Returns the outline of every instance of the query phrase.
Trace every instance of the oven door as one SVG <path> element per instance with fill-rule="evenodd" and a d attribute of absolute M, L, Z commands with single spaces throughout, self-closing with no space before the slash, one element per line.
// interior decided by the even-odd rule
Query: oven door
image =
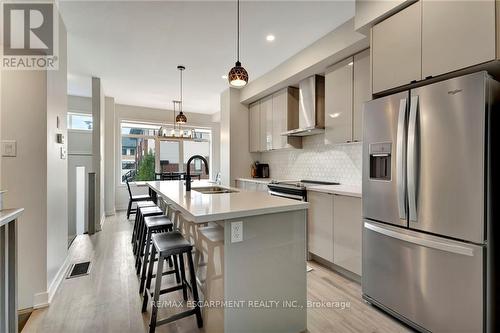
<path fill-rule="evenodd" d="M 295 194 L 282 192 L 278 191 L 275 189 L 271 190 L 270 188 L 267 192 L 271 195 L 286 198 L 295 200 L 306 201 L 306 196 L 304 195 Z"/>

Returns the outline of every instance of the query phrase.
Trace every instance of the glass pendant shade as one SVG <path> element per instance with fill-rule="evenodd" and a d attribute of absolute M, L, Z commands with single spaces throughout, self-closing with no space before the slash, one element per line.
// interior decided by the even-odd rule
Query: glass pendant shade
<path fill-rule="evenodd" d="M 238 61 L 237 60 L 234 67 L 229 71 L 228 78 L 229 84 L 234 87 L 241 87 L 245 86 L 248 82 L 248 74 L 244 67 L 242 67 L 240 62 Z"/>
<path fill-rule="evenodd" d="M 176 117 L 175 122 L 178 124 L 185 124 L 187 121 L 187 117 L 184 115 L 182 111 L 180 111 L 180 112 Z"/>

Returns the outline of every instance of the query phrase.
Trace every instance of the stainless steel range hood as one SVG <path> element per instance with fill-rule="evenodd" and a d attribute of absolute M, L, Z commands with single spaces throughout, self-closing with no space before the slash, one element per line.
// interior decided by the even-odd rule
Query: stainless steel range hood
<path fill-rule="evenodd" d="M 323 76 L 315 75 L 303 80 L 299 82 L 299 128 L 282 133 L 282 135 L 289 136 L 306 136 L 324 133 L 325 115 L 325 79 Z"/>

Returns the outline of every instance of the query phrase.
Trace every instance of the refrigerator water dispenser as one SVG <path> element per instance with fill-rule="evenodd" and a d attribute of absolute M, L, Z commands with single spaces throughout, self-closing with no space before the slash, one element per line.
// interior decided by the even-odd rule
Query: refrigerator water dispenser
<path fill-rule="evenodd" d="M 391 180 L 391 153 L 392 143 L 375 143 L 370 145 L 370 178 L 376 180 L 383 180 L 387 181 Z"/>

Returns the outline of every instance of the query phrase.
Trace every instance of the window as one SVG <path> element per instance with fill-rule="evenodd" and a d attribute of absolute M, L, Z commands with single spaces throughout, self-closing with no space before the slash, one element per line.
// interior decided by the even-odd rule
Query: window
<path fill-rule="evenodd" d="M 210 164 L 210 154 L 211 142 L 210 137 L 211 131 L 198 132 L 201 130 L 197 130 L 197 134 L 200 141 L 183 141 L 184 165 L 184 170 L 187 170 L 187 162 L 190 157 L 194 155 L 200 155 L 206 158 Z M 197 159 L 193 161 L 192 160 L 190 168 L 192 174 L 200 174 L 201 179 L 208 179 L 209 175 L 205 172 L 205 168 L 201 160 Z"/>
<path fill-rule="evenodd" d="M 160 139 L 156 136 L 162 124 L 151 124 L 137 123 L 125 121 L 121 123 L 121 146 L 119 151 L 121 151 L 121 181 L 125 183 L 125 179 L 145 181 L 156 179 L 156 173 L 186 172 L 187 167 L 186 162 L 191 156 L 196 154 L 204 156 L 210 162 L 211 135 L 211 131 L 206 129 L 194 129 L 195 136 L 195 140 L 188 140 L 184 141 L 175 139 Z M 200 177 L 205 179 L 210 176 L 205 173 L 205 169 L 201 162 L 196 160 L 192 162 L 191 169 L 192 174 L 200 174 Z M 174 128 L 162 125 L 166 129 L 167 133 Z M 187 128 L 183 128 L 183 130 L 194 130 Z"/>
<path fill-rule="evenodd" d="M 91 114 L 81 113 L 72 112 L 68 112 L 67 122 L 68 120 L 67 128 L 69 129 L 78 130 L 82 130 L 91 131 L 93 127 L 93 119 Z"/>
<path fill-rule="evenodd" d="M 156 143 L 154 133 L 160 126 L 136 123 L 129 123 L 123 122 L 121 125 L 122 140 L 121 141 L 121 179 L 123 183 L 126 179 L 143 181 L 154 180 L 155 176 L 155 163 Z"/>
<path fill-rule="evenodd" d="M 161 140 L 159 148 L 160 148 L 160 169 L 159 169 L 161 173 L 166 173 L 177 172 L 181 171 L 179 165 L 179 141 L 171 141 Z"/>

